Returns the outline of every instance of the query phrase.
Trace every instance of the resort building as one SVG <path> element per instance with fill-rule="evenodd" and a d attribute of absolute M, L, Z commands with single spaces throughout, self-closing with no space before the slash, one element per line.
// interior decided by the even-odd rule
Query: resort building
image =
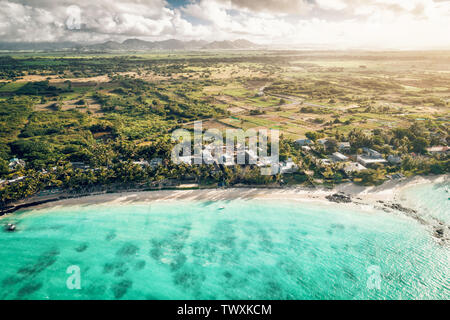
<path fill-rule="evenodd" d="M 9 165 L 9 169 L 12 170 L 19 170 L 17 169 L 21 168 L 25 167 L 25 161 L 17 158 L 14 158 L 10 160 Z"/>
<path fill-rule="evenodd" d="M 349 153 L 351 150 L 351 146 L 350 142 L 339 142 L 338 144 L 338 148 L 339 152 L 344 153 Z"/>
<path fill-rule="evenodd" d="M 307 146 L 303 146 L 301 147 L 303 151 L 308 152 L 312 151 L 311 150 L 311 147 Z"/>
<path fill-rule="evenodd" d="M 331 155 L 331 160 L 335 162 L 343 162 L 348 161 L 348 157 L 338 152 L 336 152 Z"/>
<path fill-rule="evenodd" d="M 273 159 L 269 157 L 261 157 L 257 162 L 257 166 L 260 167 L 270 166 L 274 165 L 278 165 L 278 162 Z"/>
<path fill-rule="evenodd" d="M 320 159 L 318 160 L 320 164 L 327 166 L 331 165 L 332 164 L 330 160 L 328 159 Z"/>
<path fill-rule="evenodd" d="M 296 140 L 295 143 L 300 146 L 305 146 L 314 144 L 313 143 L 313 141 L 309 139 L 298 139 L 300 140 Z"/>
<path fill-rule="evenodd" d="M 402 162 L 402 158 L 400 156 L 394 155 L 389 155 L 387 159 L 387 160 L 390 164 L 397 165 L 401 163 Z"/>
<path fill-rule="evenodd" d="M 447 146 L 435 146 L 426 149 L 428 153 L 433 154 L 445 154 L 450 152 L 450 148 Z"/>
<path fill-rule="evenodd" d="M 149 164 L 153 169 L 161 165 L 162 165 L 163 161 L 163 159 L 161 158 L 153 158 L 155 159 L 151 159 Z"/>
<path fill-rule="evenodd" d="M 278 162 L 273 160 L 274 159 L 266 158 L 268 159 L 260 160 L 258 163 L 258 167 L 261 167 L 261 174 L 264 175 L 288 174 L 291 174 L 296 172 L 299 170 L 298 166 L 294 163 L 292 159 L 290 158 L 283 162 L 279 163 Z"/>
<path fill-rule="evenodd" d="M 298 167 L 293 161 L 290 157 L 286 161 L 281 164 L 279 171 L 280 174 L 288 174 L 292 173 L 297 172 L 299 168 Z"/>
<path fill-rule="evenodd" d="M 352 162 L 347 164 L 346 164 L 343 169 L 346 174 L 349 175 L 353 174 L 353 173 L 357 172 L 368 169 L 359 163 L 357 162 Z"/>
<path fill-rule="evenodd" d="M 369 157 L 375 159 L 381 159 L 383 158 L 381 154 L 378 152 L 372 149 L 365 147 L 362 148 L 364 156 Z"/>
<path fill-rule="evenodd" d="M 380 153 L 372 149 L 368 148 L 363 148 L 363 155 L 357 156 L 357 161 L 361 164 L 366 167 L 377 164 L 383 164 L 387 163 L 387 162 Z"/>
<path fill-rule="evenodd" d="M 142 168 L 150 166 L 149 162 L 142 159 L 138 160 L 140 161 L 133 161 L 133 164 L 141 166 Z"/>
<path fill-rule="evenodd" d="M 84 162 L 70 162 L 74 170 L 75 169 L 86 170 L 90 169 L 90 166 L 85 164 Z"/>
<path fill-rule="evenodd" d="M 375 164 L 384 164 L 388 162 L 385 159 L 381 158 L 376 158 L 365 156 L 357 156 L 357 162 L 358 162 L 363 165 L 363 166 L 368 167 Z"/>

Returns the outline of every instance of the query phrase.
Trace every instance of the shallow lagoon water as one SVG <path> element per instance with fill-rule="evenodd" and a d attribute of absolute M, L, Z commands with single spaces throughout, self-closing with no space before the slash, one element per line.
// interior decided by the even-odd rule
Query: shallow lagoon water
<path fill-rule="evenodd" d="M 409 205 L 417 209 L 425 216 L 429 215 L 437 218 L 445 223 L 450 224 L 450 183 L 448 182 L 437 183 L 433 184 L 427 183 L 416 185 L 405 189 L 402 194 L 408 201 Z"/>
<path fill-rule="evenodd" d="M 217 202 L 185 201 L 174 200 L 169 202 L 154 202 L 146 204 L 59 206 L 47 209 L 24 211 L 2 219 L 1 223 L 16 222 L 19 230 L 14 233 L 0 232 L 0 259 L 2 266 L 0 277 L 0 299 L 450 299 L 449 248 L 436 244 L 429 230 L 411 219 L 398 215 L 376 211 L 355 211 L 331 204 L 254 200 L 237 200 Z M 66 272 L 70 266 L 78 266 L 81 271 L 81 290 L 68 290 L 66 283 L 69 276 Z M 371 285 L 379 278 L 371 270 L 380 270 L 379 287 Z"/>

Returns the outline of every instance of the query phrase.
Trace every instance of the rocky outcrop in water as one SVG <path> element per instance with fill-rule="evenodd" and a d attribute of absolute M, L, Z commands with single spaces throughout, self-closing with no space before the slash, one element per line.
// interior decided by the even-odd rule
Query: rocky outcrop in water
<path fill-rule="evenodd" d="M 404 207 L 401 205 L 397 203 L 385 203 L 384 205 L 389 208 L 395 210 L 405 213 L 410 214 L 417 214 L 417 212 L 416 210 Z"/>
<path fill-rule="evenodd" d="M 450 244 L 450 225 L 445 224 L 444 222 L 435 217 L 423 215 L 416 210 L 411 208 L 406 207 L 396 202 L 388 202 L 380 200 L 376 201 L 381 205 L 379 206 L 375 206 L 376 209 L 382 210 L 386 212 L 399 212 L 417 221 L 423 225 L 431 228 L 433 236 L 441 245 L 445 245 Z M 341 192 L 326 196 L 326 199 L 331 202 L 338 203 L 347 203 L 364 204 L 364 202 L 353 201 L 350 195 Z M 358 200 L 363 200 L 360 198 L 355 198 Z"/>
<path fill-rule="evenodd" d="M 385 211 L 394 210 L 402 213 L 409 217 L 414 219 L 420 223 L 431 228 L 433 232 L 433 236 L 438 240 L 440 244 L 444 245 L 450 243 L 450 232 L 447 230 L 450 230 L 450 226 L 447 225 L 442 221 L 435 217 L 429 216 L 424 217 L 416 210 L 409 208 L 403 206 L 397 203 L 386 203 L 382 201 L 378 202 L 383 204 L 383 208 Z"/>
<path fill-rule="evenodd" d="M 350 203 L 352 202 L 351 197 L 343 193 L 338 193 L 327 196 L 325 198 L 331 202 L 340 203 Z"/>
<path fill-rule="evenodd" d="M 434 230 L 435 237 L 438 238 L 442 239 L 444 237 L 445 233 L 444 228 L 442 227 L 435 227 Z"/>

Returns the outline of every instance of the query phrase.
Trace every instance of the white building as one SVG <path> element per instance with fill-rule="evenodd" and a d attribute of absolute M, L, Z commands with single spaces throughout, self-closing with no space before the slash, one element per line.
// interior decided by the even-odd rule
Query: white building
<path fill-rule="evenodd" d="M 336 153 L 333 153 L 331 157 L 334 162 L 343 162 L 348 161 L 348 157 L 338 152 L 334 152 Z"/>
<path fill-rule="evenodd" d="M 330 160 L 328 159 L 320 159 L 318 160 L 320 164 L 327 166 L 331 165 L 332 164 Z"/>
<path fill-rule="evenodd" d="M 364 147 L 366 148 L 363 148 L 363 155 L 357 156 L 357 161 L 365 167 L 376 164 L 383 164 L 387 163 L 387 162 L 380 153 L 372 149 L 368 148 Z"/>
<path fill-rule="evenodd" d="M 338 145 L 338 150 L 341 152 L 350 152 L 351 148 L 351 146 L 350 142 L 339 142 Z"/>
<path fill-rule="evenodd" d="M 163 159 L 161 158 L 153 158 L 152 160 L 151 158 L 149 165 L 153 168 L 155 168 L 161 165 L 162 165 Z"/>
<path fill-rule="evenodd" d="M 143 168 L 149 166 L 150 166 L 149 162 L 142 159 L 138 161 L 133 161 L 133 164 L 141 166 Z"/>
<path fill-rule="evenodd" d="M 364 156 L 357 156 L 357 161 L 364 166 L 370 166 L 376 164 L 384 164 L 388 162 L 385 159 L 381 158 L 376 158 Z"/>
<path fill-rule="evenodd" d="M 435 146 L 426 149 L 427 151 L 428 152 L 432 154 L 442 154 L 449 153 L 450 151 L 450 147 L 446 146 Z"/>
<path fill-rule="evenodd" d="M 311 151 L 311 147 L 307 146 L 302 146 L 302 150 L 306 152 L 310 152 Z"/>
<path fill-rule="evenodd" d="M 359 163 L 357 162 L 351 162 L 347 164 L 346 164 L 343 169 L 346 174 L 349 175 L 353 173 L 357 172 L 368 169 Z"/>
<path fill-rule="evenodd" d="M 289 158 L 284 162 L 282 163 L 279 169 L 279 172 L 282 174 L 287 174 L 297 172 L 299 168 L 298 167 L 293 161 L 291 158 Z"/>
<path fill-rule="evenodd" d="M 402 158 L 400 156 L 394 155 L 389 155 L 387 159 L 389 163 L 394 164 L 396 165 L 401 163 L 402 162 Z"/>
<path fill-rule="evenodd" d="M 381 154 L 378 152 L 372 149 L 365 147 L 361 149 L 363 149 L 363 154 L 368 157 L 373 158 L 383 158 Z"/>
<path fill-rule="evenodd" d="M 309 139 L 298 139 L 300 140 L 296 140 L 295 143 L 300 146 L 305 146 L 314 144 L 313 143 L 313 141 Z"/>
<path fill-rule="evenodd" d="M 86 170 L 90 169 L 90 166 L 85 164 L 84 162 L 70 162 L 72 167 L 75 169 Z"/>
<path fill-rule="evenodd" d="M 10 160 L 9 165 L 9 169 L 12 170 L 16 170 L 22 167 L 25 167 L 25 161 L 17 158 L 14 158 Z"/>

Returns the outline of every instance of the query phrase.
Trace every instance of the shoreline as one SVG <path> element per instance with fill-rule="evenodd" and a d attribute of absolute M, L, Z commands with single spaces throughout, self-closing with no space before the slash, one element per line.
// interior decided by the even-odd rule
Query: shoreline
<path fill-rule="evenodd" d="M 111 193 L 101 192 L 83 195 L 58 196 L 50 199 L 36 199 L 35 201 L 18 203 L 12 207 L 13 211 L 4 214 L 7 215 L 25 209 L 40 209 L 55 206 L 85 205 L 98 204 L 124 204 L 154 201 L 188 200 L 195 201 L 214 201 L 262 199 L 271 200 L 287 200 L 323 202 L 330 203 L 336 201 L 330 201 L 327 197 L 338 194 L 345 194 L 353 200 L 347 205 L 367 205 L 377 207 L 383 202 L 396 202 L 402 204 L 406 202 L 402 195 L 402 190 L 421 184 L 450 182 L 450 175 L 425 176 L 417 176 L 395 181 L 388 181 L 378 186 L 359 186 L 352 183 L 341 184 L 332 189 L 321 187 L 316 188 L 296 187 L 273 188 L 263 187 L 202 188 L 196 189 L 168 189 L 147 191 L 143 190 L 136 190 Z"/>
<path fill-rule="evenodd" d="M 444 222 L 435 217 L 423 215 L 414 208 L 409 207 L 408 199 L 404 197 L 403 190 L 422 184 L 450 183 L 450 175 L 440 175 L 423 177 L 417 176 L 408 178 L 398 181 L 389 181 L 379 186 L 364 187 L 350 183 L 339 185 L 332 189 L 320 188 L 293 187 L 277 188 L 262 188 L 238 187 L 223 189 L 177 189 L 146 191 L 135 190 L 126 192 L 108 193 L 100 193 L 78 196 L 62 199 L 49 199 L 18 205 L 14 208 L 13 212 L 23 210 L 37 210 L 55 207 L 66 206 L 146 204 L 153 202 L 180 201 L 219 201 L 242 200 L 279 201 L 295 201 L 325 206 L 333 206 L 358 212 L 374 213 L 383 211 L 401 217 L 414 220 L 428 229 L 435 241 L 442 245 L 450 245 L 450 226 Z M 11 216 L 11 212 L 0 218 Z"/>

